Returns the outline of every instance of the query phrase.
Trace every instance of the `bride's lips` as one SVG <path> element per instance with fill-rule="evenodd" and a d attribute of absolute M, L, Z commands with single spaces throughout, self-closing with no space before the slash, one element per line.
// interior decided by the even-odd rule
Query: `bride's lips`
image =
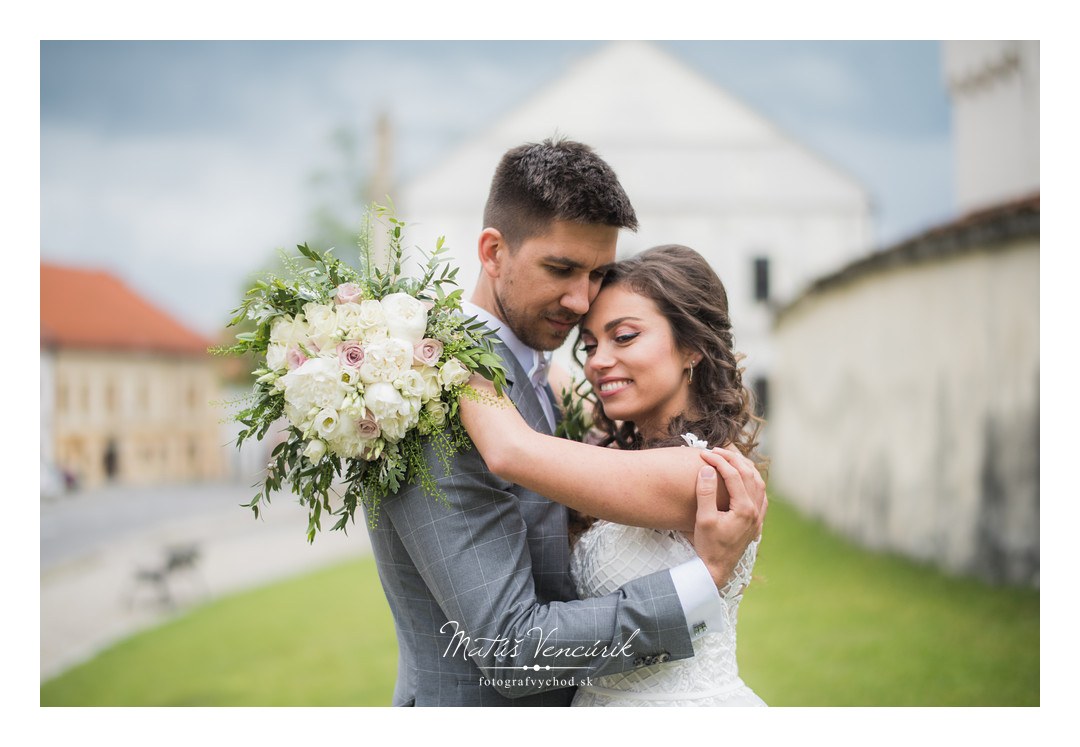
<path fill-rule="evenodd" d="M 619 377 L 606 377 L 598 380 L 595 389 L 599 397 L 603 399 L 616 395 L 624 391 L 634 382 L 630 379 Z"/>

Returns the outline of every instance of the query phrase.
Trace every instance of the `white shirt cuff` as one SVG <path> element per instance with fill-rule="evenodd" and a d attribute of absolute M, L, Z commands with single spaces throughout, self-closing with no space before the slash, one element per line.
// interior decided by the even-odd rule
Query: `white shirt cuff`
<path fill-rule="evenodd" d="M 670 574 L 684 612 L 691 640 L 695 640 L 709 632 L 718 632 L 726 623 L 725 606 L 709 572 L 700 558 L 694 558 L 670 569 Z"/>

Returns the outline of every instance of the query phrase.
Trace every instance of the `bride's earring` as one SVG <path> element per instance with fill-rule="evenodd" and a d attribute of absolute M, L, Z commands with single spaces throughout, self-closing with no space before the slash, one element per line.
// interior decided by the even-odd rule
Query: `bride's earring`
<path fill-rule="evenodd" d="M 689 372 L 688 383 L 692 383 L 693 377 L 694 365 L 692 361 L 689 366 Z"/>

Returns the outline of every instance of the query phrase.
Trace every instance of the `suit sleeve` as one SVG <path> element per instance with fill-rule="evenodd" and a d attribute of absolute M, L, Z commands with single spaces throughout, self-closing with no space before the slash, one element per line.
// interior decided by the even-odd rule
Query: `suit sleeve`
<path fill-rule="evenodd" d="M 556 687 L 551 680 L 611 674 L 654 663 L 691 657 L 693 650 L 684 614 L 669 573 L 665 571 L 636 579 L 609 596 L 571 601 L 539 604 L 533 580 L 534 562 L 543 573 L 545 559 L 530 556 L 526 525 L 514 486 L 489 473 L 478 453 L 473 450 L 454 459 L 449 472 L 429 454 L 429 466 L 450 505 L 435 500 L 415 485 L 382 502 L 382 521 L 390 521 L 448 621 L 443 630 L 431 632 L 445 639 L 444 657 L 469 656 L 487 677 L 506 684 L 497 688 L 507 697 L 520 697 Z M 526 667 L 543 671 L 543 677 L 521 678 Z M 551 570 L 565 574 L 565 567 Z"/>

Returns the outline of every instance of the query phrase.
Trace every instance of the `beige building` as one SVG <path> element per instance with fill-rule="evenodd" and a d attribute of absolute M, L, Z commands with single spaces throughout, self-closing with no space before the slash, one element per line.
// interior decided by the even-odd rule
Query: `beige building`
<path fill-rule="evenodd" d="M 945 75 L 953 98 L 958 202 L 964 212 L 958 219 L 821 277 L 808 290 L 779 312 L 774 328 L 777 354 L 769 431 L 773 484 L 799 507 L 866 546 L 893 551 L 991 581 L 1039 585 L 1040 201 L 1038 191 L 1038 42 L 952 42 L 945 45 Z"/>
<path fill-rule="evenodd" d="M 210 341 L 187 329 L 108 274 L 41 263 L 41 445 L 43 474 L 54 466 L 84 487 L 110 482 L 139 483 L 216 478 L 222 476 L 226 467 L 220 423 L 224 413 L 212 403 L 221 400 L 217 362 L 206 353 Z"/>

